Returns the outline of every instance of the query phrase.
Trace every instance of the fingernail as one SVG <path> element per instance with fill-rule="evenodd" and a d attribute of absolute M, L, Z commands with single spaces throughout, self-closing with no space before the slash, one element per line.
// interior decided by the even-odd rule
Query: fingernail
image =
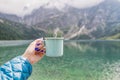
<path fill-rule="evenodd" d="M 35 48 L 35 51 L 40 51 L 40 49 L 39 48 Z"/>
<path fill-rule="evenodd" d="M 39 43 L 35 45 L 37 45 L 38 46 L 42 44 Z"/>
<path fill-rule="evenodd" d="M 40 52 L 44 52 L 42 49 Z"/>

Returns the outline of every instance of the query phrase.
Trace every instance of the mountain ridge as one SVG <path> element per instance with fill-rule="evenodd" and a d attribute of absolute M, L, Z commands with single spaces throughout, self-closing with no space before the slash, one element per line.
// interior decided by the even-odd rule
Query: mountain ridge
<path fill-rule="evenodd" d="M 12 18 L 13 15 L 11 16 L 9 20 L 10 20 L 24 24 L 28 25 L 28 27 L 33 27 L 37 29 L 42 29 L 42 30 L 47 32 L 48 31 L 53 32 L 55 28 L 59 28 L 63 31 L 65 39 L 83 39 L 85 38 L 81 38 L 81 35 L 88 36 L 85 39 L 97 39 L 103 37 L 112 36 L 117 34 L 120 33 L 120 11 L 119 6 L 120 8 L 120 2 L 117 1 L 119 0 L 105 0 L 105 1 L 95 6 L 83 9 L 79 9 L 68 6 L 63 10 L 65 11 L 60 11 L 54 8 L 53 9 L 49 9 L 42 7 L 33 11 L 31 15 L 27 15 L 21 18 L 16 16 L 15 18 L 15 16 Z M 83 31 L 79 32 L 79 30 L 84 26 L 85 26 Z M 72 34 L 75 35 L 76 33 L 80 33 L 73 37 L 72 38 Z M 8 15 L 5 17 L 6 14 L 4 14 L 4 18 L 5 18 L 10 15 Z M 0 13 L 0 18 L 2 14 L 2 18 L 3 17 L 2 13 L 1 15 Z M 73 30 L 72 28 L 73 26 Z"/>
<path fill-rule="evenodd" d="M 10 21 L 2 18 L 0 18 L 0 40 L 20 40 L 25 39 L 23 40 L 35 39 L 43 36 L 44 35 L 41 35 L 45 33 L 41 30 L 36 29 L 31 27 L 26 27 L 26 25 L 15 22 Z"/>

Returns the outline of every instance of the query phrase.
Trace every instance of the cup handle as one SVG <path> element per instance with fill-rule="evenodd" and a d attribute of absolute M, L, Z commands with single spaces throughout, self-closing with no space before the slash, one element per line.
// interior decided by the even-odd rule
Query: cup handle
<path fill-rule="evenodd" d="M 44 45 L 46 45 L 45 41 L 45 37 L 43 37 L 43 41 Z"/>

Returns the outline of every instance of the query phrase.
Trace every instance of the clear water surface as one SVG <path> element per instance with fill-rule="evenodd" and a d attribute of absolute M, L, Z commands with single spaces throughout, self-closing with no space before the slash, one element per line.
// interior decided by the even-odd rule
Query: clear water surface
<path fill-rule="evenodd" d="M 86 41 L 82 40 L 84 41 L 65 41 L 64 44 L 64 55 L 61 57 L 55 57 L 57 58 L 49 57 L 45 56 L 43 59 L 36 64 L 33 65 L 33 72 L 31 76 L 30 76 L 28 80 L 119 80 L 120 78 L 120 42 L 119 40 L 115 41 Z M 21 45 L 19 46 L 8 46 L 10 47 L 5 46 L 1 46 L 0 49 L 0 65 L 13 58 L 14 57 L 22 54 L 28 45 Z"/>

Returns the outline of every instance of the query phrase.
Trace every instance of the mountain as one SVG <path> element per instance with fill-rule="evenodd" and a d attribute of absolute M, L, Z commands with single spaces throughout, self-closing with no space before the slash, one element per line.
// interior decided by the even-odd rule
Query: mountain
<path fill-rule="evenodd" d="M 15 22 L 19 22 L 23 19 L 22 18 L 17 16 L 13 14 L 9 14 L 1 13 L 0 11 L 0 18 L 9 20 Z"/>
<path fill-rule="evenodd" d="M 120 39 L 120 33 L 117 34 L 112 36 L 106 37 L 101 38 L 104 40 L 118 39 Z"/>
<path fill-rule="evenodd" d="M 0 40 L 14 40 L 18 39 L 16 40 L 21 39 L 35 39 L 40 37 L 44 35 L 41 35 L 45 33 L 44 32 L 40 30 L 34 29 L 36 28 L 28 27 L 30 28 L 26 27 L 27 26 L 16 22 L 14 22 L 4 19 L 0 18 Z"/>
<path fill-rule="evenodd" d="M 20 23 L 25 24 L 29 27 L 35 28 L 36 29 L 41 30 L 44 32 L 49 34 L 54 31 L 54 29 L 58 28 L 64 33 L 64 37 L 67 39 L 100 39 L 104 37 L 114 36 L 120 33 L 120 8 L 120 1 L 116 0 L 105 0 L 105 1 L 95 6 L 87 8 L 81 9 L 76 8 L 69 6 L 66 5 L 63 10 L 59 10 L 56 8 L 44 8 L 48 5 L 47 4 L 43 6 L 38 9 L 34 10 L 33 11 L 30 15 L 27 15 L 23 17 L 20 17 L 13 15 L 6 14 L 0 13 L 0 17 L 3 18 L 16 22 Z"/>

